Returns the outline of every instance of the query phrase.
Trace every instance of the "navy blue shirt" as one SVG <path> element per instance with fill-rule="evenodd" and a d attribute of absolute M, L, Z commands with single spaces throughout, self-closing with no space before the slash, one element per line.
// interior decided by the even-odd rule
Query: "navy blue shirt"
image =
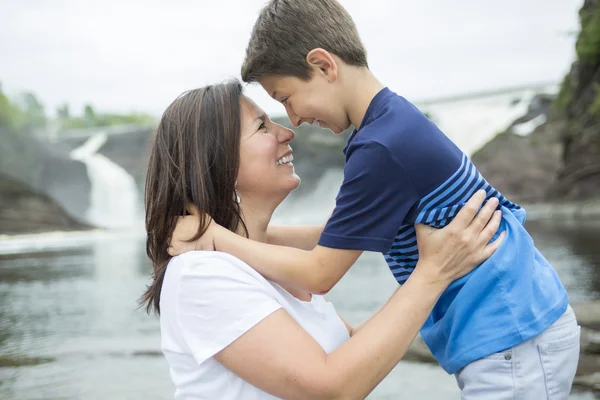
<path fill-rule="evenodd" d="M 525 210 L 508 200 L 485 180 L 464 153 L 410 102 L 386 88 L 378 93 L 371 102 L 359 130 L 352 133 L 345 149 L 346 161 L 343 184 L 336 199 L 336 207 L 321 236 L 319 244 L 326 247 L 381 252 L 400 285 L 406 281 L 417 264 L 418 254 L 414 224 L 423 223 L 439 228 L 445 227 L 478 189 L 486 190 L 487 198 L 497 197 L 503 214 L 501 226 L 496 236 L 502 231 L 508 232 L 505 240 L 493 256 L 468 275 L 453 283 L 440 298 L 421 332 L 423 337 L 433 354 L 447 372 L 453 373 L 474 360 L 516 345 L 542 332 L 566 310 L 569 298 L 554 270 L 537 250 L 524 227 Z"/>

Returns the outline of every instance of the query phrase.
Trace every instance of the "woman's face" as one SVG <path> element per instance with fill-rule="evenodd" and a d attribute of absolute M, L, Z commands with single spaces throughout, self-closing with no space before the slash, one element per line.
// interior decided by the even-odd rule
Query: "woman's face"
<path fill-rule="evenodd" d="M 299 186 L 301 180 L 295 173 L 292 161 L 292 150 L 289 145 L 294 137 L 293 131 L 270 121 L 268 117 L 253 101 L 246 97 L 242 97 L 241 102 L 242 117 L 241 126 L 240 165 L 237 177 L 237 184 L 236 189 L 243 202 L 244 198 L 261 199 L 268 199 L 276 196 L 282 199 Z"/>

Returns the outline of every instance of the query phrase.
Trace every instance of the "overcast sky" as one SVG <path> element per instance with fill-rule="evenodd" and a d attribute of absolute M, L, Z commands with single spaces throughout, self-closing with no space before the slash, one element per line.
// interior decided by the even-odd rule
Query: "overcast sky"
<path fill-rule="evenodd" d="M 159 114 L 182 91 L 238 75 L 251 28 L 264 0 L 95 0 L 0 0 L 0 81 L 5 91 L 12 93 L 26 89 L 37 93 L 51 115 L 59 104 L 68 102 L 76 112 L 88 101 L 103 111 L 141 111 Z M 413 100 L 515 85 L 561 80 L 574 58 L 573 46 L 578 25 L 577 12 L 583 0 L 418 0 L 341 0 L 353 16 L 367 49 L 371 68 L 383 82 L 395 91 Z M 246 92 L 271 114 L 282 114 L 283 108 L 265 95 L 259 87 L 250 87 Z"/>

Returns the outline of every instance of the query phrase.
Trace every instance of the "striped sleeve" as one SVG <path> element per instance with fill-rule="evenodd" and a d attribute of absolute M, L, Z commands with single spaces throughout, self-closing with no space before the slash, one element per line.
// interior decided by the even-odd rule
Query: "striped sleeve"
<path fill-rule="evenodd" d="M 419 201 L 419 196 L 410 178 L 399 161 L 394 156 L 388 148 L 377 142 L 367 142 L 356 148 L 348 158 L 344 171 L 344 181 L 336 199 L 336 207 L 324 230 L 319 241 L 319 245 L 333 248 L 362 250 L 386 253 L 391 246 L 398 230 L 408 212 Z"/>

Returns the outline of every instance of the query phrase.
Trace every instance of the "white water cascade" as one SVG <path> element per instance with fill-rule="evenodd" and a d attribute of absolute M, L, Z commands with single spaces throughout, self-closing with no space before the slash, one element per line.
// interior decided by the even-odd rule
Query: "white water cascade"
<path fill-rule="evenodd" d="M 105 228 L 124 228 L 133 227 L 140 222 L 140 215 L 138 205 L 138 193 L 135 181 L 128 172 L 97 151 L 107 142 L 107 135 L 103 133 L 97 133 L 89 138 L 84 144 L 71 152 L 70 157 L 74 160 L 82 161 L 87 167 L 87 172 L 91 185 L 90 205 L 86 214 L 86 221 L 95 226 Z"/>
<path fill-rule="evenodd" d="M 525 90 L 491 96 L 483 98 L 469 99 L 431 105 L 425 105 L 418 107 L 423 111 L 430 112 L 434 121 L 455 144 L 465 153 L 470 156 L 493 138 L 500 132 L 505 131 L 512 122 L 526 114 L 536 92 L 529 90 Z M 542 114 L 532 120 L 513 126 L 513 133 L 523 136 L 530 134 L 536 127 L 546 121 L 546 116 Z M 549 86 L 543 93 L 556 93 L 555 88 Z"/>
<path fill-rule="evenodd" d="M 299 194 L 294 192 L 278 207 L 273 216 L 272 223 L 289 225 L 300 224 L 321 224 L 325 222 L 335 206 L 335 199 L 343 180 L 343 172 L 341 168 L 331 168 L 324 171 L 314 189 L 308 193 Z"/>

